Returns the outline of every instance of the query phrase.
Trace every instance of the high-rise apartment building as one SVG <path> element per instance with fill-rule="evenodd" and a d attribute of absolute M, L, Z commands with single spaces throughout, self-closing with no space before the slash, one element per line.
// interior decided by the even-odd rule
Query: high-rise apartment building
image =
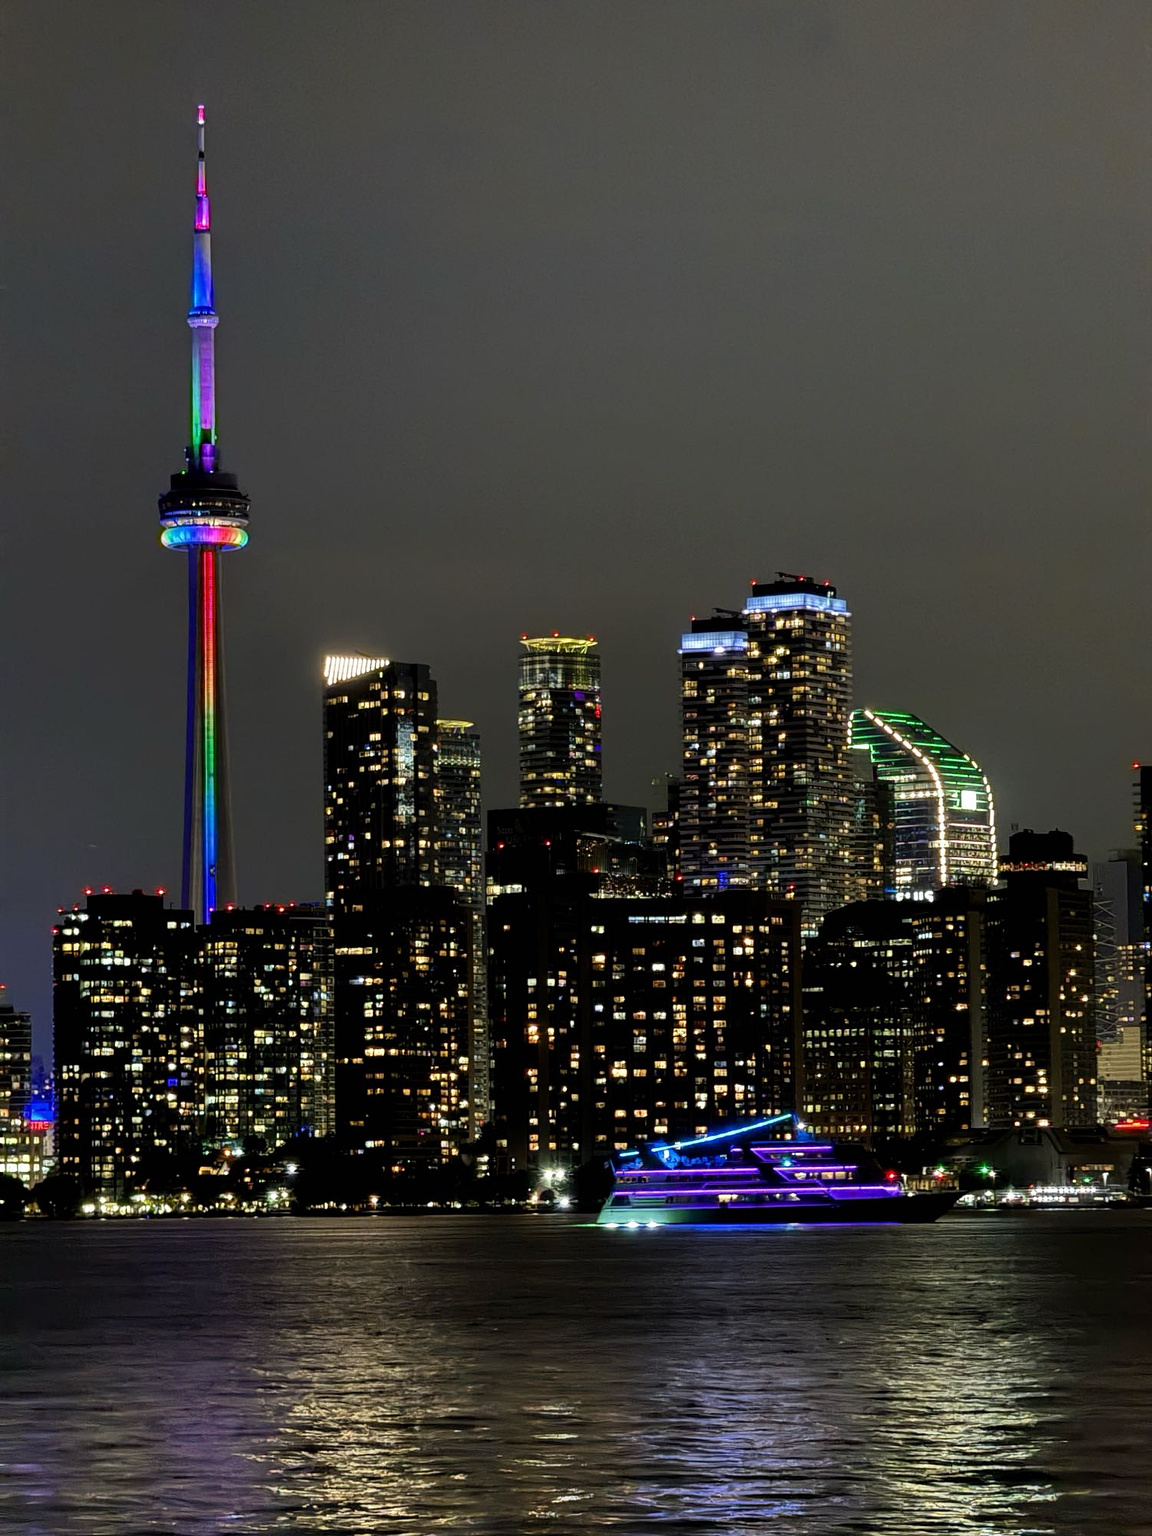
<path fill-rule="evenodd" d="M 1092 883 L 1094 898 L 1098 1117 L 1103 1124 L 1148 1117 L 1149 1091 L 1146 1067 L 1146 947 L 1143 918 L 1142 857 L 1139 849 L 1115 850 L 1106 861 L 1092 865 Z"/>
<path fill-rule="evenodd" d="M 644 1139 L 698 1135 L 724 1122 L 795 1109 L 799 1088 L 799 910 L 795 904 L 748 890 L 657 898 L 614 898 L 597 895 L 594 883 L 575 874 L 497 898 L 491 909 L 492 1013 L 498 1139 L 512 1167 L 536 1170 L 571 1167 Z"/>
<path fill-rule="evenodd" d="M 652 781 L 652 788 L 655 793 L 655 805 L 650 818 L 650 832 L 651 844 L 666 878 L 675 886 L 683 882 L 680 821 L 681 780 L 678 775 L 666 774 Z"/>
<path fill-rule="evenodd" d="M 42 1175 L 46 1130 L 32 1122 L 29 1114 L 32 1092 L 32 1051 L 31 1014 L 16 1009 L 7 1001 L 5 988 L 0 984 L 0 1174 L 18 1178 L 28 1187 Z"/>
<path fill-rule="evenodd" d="M 471 1047 L 484 1048 L 483 1028 L 482 961 L 482 915 L 479 908 L 479 740 L 465 723 L 438 721 L 436 685 L 427 666 L 368 657 L 331 656 L 326 659 L 324 696 L 326 888 L 333 919 L 337 1133 L 346 1145 L 378 1155 L 396 1169 L 434 1163 L 449 1157 L 478 1125 L 470 1091 Z M 476 1087 L 486 1097 L 485 1062 L 481 1054 Z"/>
<path fill-rule="evenodd" d="M 914 939 L 912 996 L 916 1025 L 915 1056 L 915 1121 L 917 1132 L 942 1137 L 985 1126 L 985 1089 L 987 950 L 985 927 L 988 892 L 985 888 L 953 886 L 939 891 L 932 903 L 917 903 L 906 915 Z"/>
<path fill-rule="evenodd" d="M 894 800 L 895 898 L 930 900 L 937 889 L 948 885 L 988 886 L 995 882 L 997 871 L 995 812 L 991 786 L 979 766 L 917 717 L 906 712 L 857 709 L 851 715 L 851 743 L 856 753 L 867 753 L 876 777 L 890 788 Z"/>
<path fill-rule="evenodd" d="M 334 1129 L 333 944 L 329 915 L 323 908 L 268 905 L 251 908 L 228 908 L 214 912 L 209 926 L 198 929 L 197 1005 L 200 1013 L 204 1055 L 204 1136 L 215 1145 L 257 1138 L 270 1150 L 299 1135 L 327 1136 Z"/>
<path fill-rule="evenodd" d="M 441 887 L 410 887 L 380 893 L 362 909 L 335 918 L 336 1065 L 336 1132 L 345 1145 L 376 1154 L 397 1172 L 447 1161 L 469 1134 L 469 1043 L 471 1004 L 470 962 L 473 914 L 454 892 Z"/>
<path fill-rule="evenodd" d="M 991 1127 L 1091 1126 L 1097 1113 L 1095 1012 L 1094 895 L 1081 884 L 1088 872 L 1087 861 L 1075 853 L 1072 836 L 1057 830 L 1042 834 L 1029 830 L 1013 834 L 999 868 L 1005 886 L 988 894 L 987 1121 Z"/>
<path fill-rule="evenodd" d="M 800 903 L 805 934 L 815 933 L 824 914 L 846 904 L 851 891 L 855 787 L 849 752 L 849 721 L 852 683 L 849 610 L 832 585 L 779 572 L 775 582 L 754 584 L 743 613 L 747 642 L 750 745 L 750 856 L 754 882 Z"/>
<path fill-rule="evenodd" d="M 984 1125 L 984 1063 L 986 1039 L 986 889 L 951 887 L 938 891 L 935 901 L 904 905 L 876 899 L 853 904 L 828 915 L 806 951 L 804 965 L 804 1055 L 807 1114 L 821 1133 L 874 1139 L 918 1134 L 939 1139 Z"/>
<path fill-rule="evenodd" d="M 686 885 L 712 888 L 748 884 L 799 902 L 805 935 L 814 934 L 823 915 L 865 892 L 853 877 L 859 838 L 857 789 L 849 749 L 851 678 L 850 615 L 845 601 L 830 584 L 780 573 L 772 583 L 756 583 L 742 613 L 718 609 L 712 618 L 695 620 L 680 642 L 684 752 L 680 810 L 681 862 Z"/>
<path fill-rule="evenodd" d="M 687 888 L 720 890 L 750 884 L 750 789 L 748 641 L 740 615 L 719 612 L 710 618 L 692 620 L 690 631 L 682 635 L 680 648 L 683 762 L 679 796 L 680 870 Z"/>
<path fill-rule="evenodd" d="M 89 894 L 84 907 L 60 912 L 54 931 L 54 1027 L 57 1082 L 57 1150 L 59 1171 L 77 1177 L 88 1190 L 120 1197 L 146 1177 L 155 1156 L 186 1149 L 196 1137 L 203 1092 L 203 1052 L 195 993 L 196 985 L 194 912 L 165 906 L 163 894 Z"/>
<path fill-rule="evenodd" d="M 436 776 L 439 878 L 442 884 L 456 891 L 471 915 L 470 987 L 472 999 L 471 1032 L 468 1052 L 471 1072 L 469 1098 L 471 1134 L 477 1134 L 481 1125 L 491 1117 L 485 929 L 485 896 L 481 794 L 481 740 L 470 721 L 440 720 Z"/>
<path fill-rule="evenodd" d="M 519 665 L 519 724 L 520 806 L 556 806 L 599 802 L 602 792 L 601 737 L 601 670 L 595 639 L 554 636 L 521 638 L 523 649 Z"/>
<path fill-rule="evenodd" d="M 1136 778 L 1133 789 L 1134 809 L 1134 827 L 1140 852 L 1144 929 L 1145 935 L 1152 935 L 1152 764 L 1133 763 Z"/>
<path fill-rule="evenodd" d="M 31 1014 L 15 1009 L 7 1000 L 6 988 L 0 984 L 0 1115 L 7 1109 L 14 1114 L 23 1115 L 31 1099 L 32 1041 Z"/>
<path fill-rule="evenodd" d="M 481 745 L 479 735 L 470 721 L 441 719 L 437 723 L 437 751 L 435 779 L 438 872 L 441 883 L 458 891 L 471 905 L 482 909 L 484 891 L 483 864 L 483 829 L 481 805 Z"/>
<path fill-rule="evenodd" d="M 436 788 L 437 700 L 435 683 L 427 666 L 362 656 L 328 656 L 325 661 L 324 734 L 326 902 L 337 913 L 363 910 L 375 895 L 400 887 L 436 884 L 438 843 Z"/>
<path fill-rule="evenodd" d="M 814 1131 L 823 1135 L 873 1141 L 912 1135 L 916 1128 L 916 1078 L 917 1017 L 914 1002 L 914 936 L 901 908 L 881 900 L 848 905 L 825 916 L 818 933 L 806 945 L 803 968 L 803 1007 L 804 1115 Z"/>
<path fill-rule="evenodd" d="M 1144 1077 L 1152 1085 L 1152 1008 L 1148 1005 L 1152 996 L 1152 765 L 1135 763 L 1133 767 L 1137 775 L 1134 787 L 1134 825 L 1140 854 L 1143 924 L 1142 942 L 1144 957 Z"/>

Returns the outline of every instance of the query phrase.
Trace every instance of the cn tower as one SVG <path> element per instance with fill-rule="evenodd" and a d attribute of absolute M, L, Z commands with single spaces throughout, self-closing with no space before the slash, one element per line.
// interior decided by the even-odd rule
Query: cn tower
<path fill-rule="evenodd" d="M 189 629 L 182 902 L 204 924 L 214 908 L 236 902 L 236 895 L 225 730 L 218 561 L 219 552 L 242 548 L 248 541 L 249 498 L 239 489 L 236 477 L 220 470 L 216 418 L 214 338 L 218 319 L 214 306 L 211 258 L 211 219 L 206 177 L 204 107 L 198 107 L 198 155 L 191 302 L 187 323 L 191 329 L 191 429 L 185 469 L 171 477 L 171 489 L 159 498 L 162 546 L 187 553 L 189 576 Z"/>

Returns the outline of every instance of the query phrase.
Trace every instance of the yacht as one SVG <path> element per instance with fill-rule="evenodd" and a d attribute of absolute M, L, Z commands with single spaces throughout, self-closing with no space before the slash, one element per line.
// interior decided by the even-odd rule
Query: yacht
<path fill-rule="evenodd" d="M 614 1186 L 598 1216 L 599 1225 L 632 1227 L 672 1224 L 932 1223 L 959 1199 L 959 1190 L 907 1191 L 897 1171 L 885 1168 L 863 1145 L 822 1139 L 805 1131 L 794 1115 L 783 1115 L 688 1140 L 640 1144 L 613 1157 Z"/>

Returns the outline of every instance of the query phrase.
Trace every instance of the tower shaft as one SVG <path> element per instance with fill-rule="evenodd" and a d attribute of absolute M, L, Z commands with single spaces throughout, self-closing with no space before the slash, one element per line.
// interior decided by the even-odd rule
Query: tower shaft
<path fill-rule="evenodd" d="M 226 740 L 218 553 L 214 546 L 189 548 L 189 646 L 182 905 L 196 911 L 204 922 L 213 909 L 237 902 Z"/>

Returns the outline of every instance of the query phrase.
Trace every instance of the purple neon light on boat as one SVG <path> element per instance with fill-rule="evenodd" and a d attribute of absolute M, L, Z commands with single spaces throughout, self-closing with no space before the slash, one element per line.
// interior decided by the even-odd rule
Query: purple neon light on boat
<path fill-rule="evenodd" d="M 598 1218 L 603 1225 L 725 1224 L 798 1226 L 845 1221 L 857 1224 L 935 1220 L 957 1196 L 948 1190 L 910 1197 L 894 1172 L 886 1172 L 868 1149 L 849 1143 L 805 1140 L 798 1128 L 798 1138 L 763 1143 L 755 1135 L 768 1122 L 760 1121 L 691 1140 L 629 1149 L 617 1162 L 615 1185 Z"/>

